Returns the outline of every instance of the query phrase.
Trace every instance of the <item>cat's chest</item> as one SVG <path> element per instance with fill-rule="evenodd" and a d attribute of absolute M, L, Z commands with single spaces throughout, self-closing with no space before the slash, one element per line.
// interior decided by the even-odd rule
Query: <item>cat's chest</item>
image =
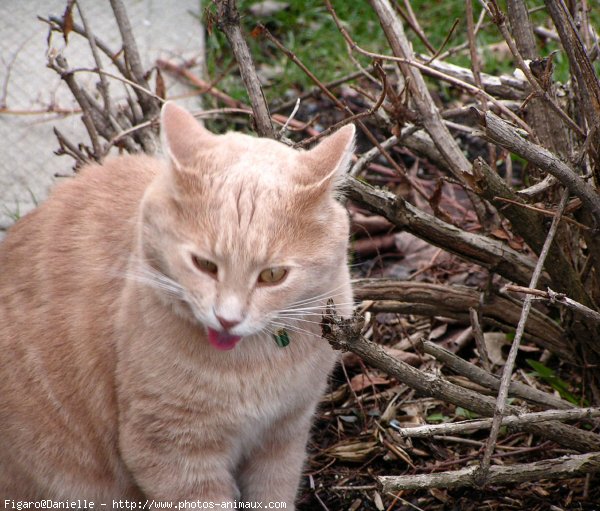
<path fill-rule="evenodd" d="M 230 352 L 221 352 L 214 349 L 201 337 L 193 335 L 157 335 L 155 330 L 149 330 L 129 332 L 119 352 L 118 382 L 123 403 L 141 400 L 149 406 L 155 401 L 171 405 L 183 413 L 182 420 L 210 428 L 261 430 L 264 424 L 270 424 L 299 410 L 312 408 L 322 393 L 329 374 L 337 356 L 324 340 L 313 335 L 305 339 L 294 336 L 288 347 L 279 347 L 271 337 L 247 339 Z"/>
<path fill-rule="evenodd" d="M 222 379 L 220 383 L 228 386 L 229 413 L 230 425 L 236 432 L 236 442 L 241 454 L 250 452 L 270 439 L 276 430 L 289 421 L 301 424 L 307 415 L 311 415 L 317 402 L 324 391 L 328 376 L 337 356 L 325 345 L 323 350 L 317 350 L 306 355 L 301 359 L 282 361 L 278 364 L 266 364 L 262 367 L 255 367 L 251 374 L 233 371 Z"/>
<path fill-rule="evenodd" d="M 278 356 L 251 364 L 233 364 L 220 372 L 219 377 L 215 384 L 233 410 L 246 420 L 269 420 L 287 414 L 291 410 L 300 408 L 318 398 L 322 392 L 328 375 L 336 357 L 327 346 L 321 346 L 300 355 L 283 351 L 276 352 Z M 275 348 L 279 350 L 285 350 L 290 348 Z"/>

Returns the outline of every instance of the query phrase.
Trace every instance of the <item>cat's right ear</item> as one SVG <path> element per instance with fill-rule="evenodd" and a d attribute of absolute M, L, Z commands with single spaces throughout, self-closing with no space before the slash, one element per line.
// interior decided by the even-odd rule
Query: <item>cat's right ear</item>
<path fill-rule="evenodd" d="M 214 146 L 217 142 L 217 137 L 196 120 L 189 112 L 169 100 L 163 106 L 161 112 L 161 138 L 163 153 L 170 159 L 175 169 L 182 169 L 194 162 L 199 152 Z"/>

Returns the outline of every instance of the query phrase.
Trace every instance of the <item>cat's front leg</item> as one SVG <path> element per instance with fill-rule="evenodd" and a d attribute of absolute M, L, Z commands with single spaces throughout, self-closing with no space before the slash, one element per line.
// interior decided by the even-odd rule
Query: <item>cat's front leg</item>
<path fill-rule="evenodd" d="M 239 491 L 231 472 L 231 461 L 229 457 L 226 439 L 210 438 L 188 430 L 185 426 L 179 425 L 174 429 L 160 420 L 133 420 L 120 425 L 120 448 L 122 456 L 136 483 L 147 498 L 159 501 L 182 502 L 204 502 L 218 504 L 220 508 L 225 504 L 230 505 L 239 498 Z"/>
<path fill-rule="evenodd" d="M 295 510 L 295 500 L 306 455 L 306 444 L 308 439 L 311 422 L 313 407 L 301 415 L 291 415 L 273 424 L 267 431 L 261 443 L 246 455 L 246 461 L 242 464 L 239 480 L 243 500 L 247 502 L 262 502 L 263 507 L 267 506 L 269 502 L 286 502 L 286 511 Z"/>

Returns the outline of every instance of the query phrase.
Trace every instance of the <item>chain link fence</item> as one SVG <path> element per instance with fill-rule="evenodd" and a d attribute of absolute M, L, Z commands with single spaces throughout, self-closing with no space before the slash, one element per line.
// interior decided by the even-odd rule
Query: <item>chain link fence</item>
<path fill-rule="evenodd" d="M 72 32 L 67 43 L 56 33 L 48 40 L 48 25 L 37 18 L 63 14 L 67 0 L 1 0 L 0 7 L 0 233 L 44 199 L 52 185 L 63 176 L 71 175 L 72 160 L 66 156 L 58 157 L 53 152 L 59 147 L 52 127 L 57 128 L 71 140 L 87 142 L 88 138 L 77 111 L 77 106 L 68 89 L 57 74 L 46 67 L 48 51 L 62 51 L 72 68 L 95 68 L 87 40 Z M 204 48 L 200 0 L 124 0 L 144 65 L 149 69 L 158 57 L 179 62 L 193 59 L 202 63 Z M 95 36 L 117 52 L 121 45 L 121 39 L 108 0 L 78 0 Z M 93 91 L 98 78 L 91 73 L 81 73 L 76 77 Z M 171 97 L 182 92 L 181 86 L 171 81 L 167 80 L 167 94 Z M 111 79 L 111 92 L 117 96 L 123 86 Z M 75 21 L 79 22 L 76 8 L 74 12 Z"/>

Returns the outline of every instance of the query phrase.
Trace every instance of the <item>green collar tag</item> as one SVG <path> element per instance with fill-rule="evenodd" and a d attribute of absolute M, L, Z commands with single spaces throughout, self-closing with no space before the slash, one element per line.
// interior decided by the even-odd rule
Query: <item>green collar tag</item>
<path fill-rule="evenodd" d="M 273 336 L 277 345 L 282 348 L 288 346 L 290 342 L 289 336 L 286 330 L 282 328 L 277 331 L 277 333 L 273 334 Z"/>

